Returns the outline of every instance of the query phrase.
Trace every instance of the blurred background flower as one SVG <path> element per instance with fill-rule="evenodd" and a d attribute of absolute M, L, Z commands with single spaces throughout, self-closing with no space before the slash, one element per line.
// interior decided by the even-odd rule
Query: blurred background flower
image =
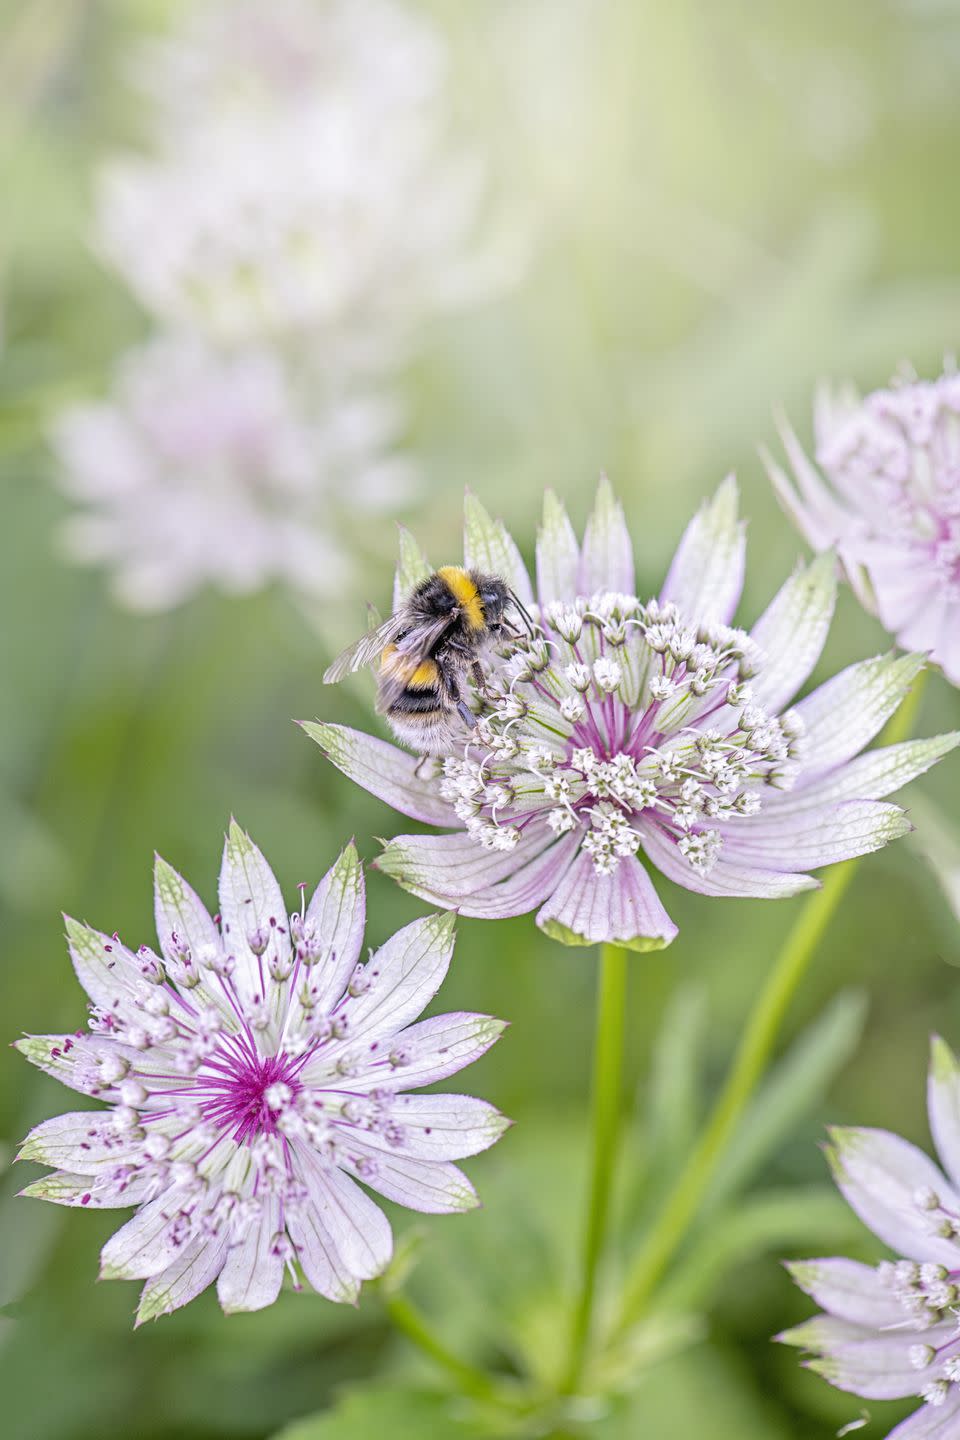
<path fill-rule="evenodd" d="M 804 548 L 771 495 L 755 446 L 774 442 L 773 406 L 784 405 L 809 451 L 811 395 L 821 376 L 850 377 L 863 393 L 886 383 L 902 358 L 935 375 L 960 333 L 959 194 L 953 182 L 960 117 L 960 22 L 955 5 L 914 0 L 749 4 L 744 0 L 410 0 L 389 10 L 404 37 L 363 51 L 325 27 L 362 28 L 366 5 L 276 2 L 264 31 L 190 0 L 0 0 L 0 318 L 1 595 L 0 806 L 1 1007 L 9 1036 L 72 1024 L 75 986 L 63 966 L 60 912 L 111 916 L 123 934 L 143 923 L 150 852 L 173 853 L 204 894 L 215 891 L 210 822 L 240 812 L 285 877 L 307 880 L 346 837 L 383 831 L 384 806 L 319 761 L 290 716 L 369 727 L 367 687 L 322 689 L 325 664 L 364 627 L 364 600 L 388 607 L 398 517 L 437 561 L 457 558 L 464 484 L 507 521 L 529 563 L 544 487 L 558 490 L 580 532 L 600 469 L 610 472 L 636 540 L 638 591 L 655 594 L 684 521 L 727 469 L 737 468 L 752 547 L 742 617 L 760 613 Z M 662 1440 L 690 1440 L 709 1418 L 715 1440 L 821 1440 L 860 1415 L 860 1404 L 801 1370 L 768 1336 L 810 1312 L 774 1258 L 843 1252 L 874 1263 L 878 1251 L 827 1184 L 816 1145 L 824 1121 L 884 1126 L 918 1141 L 926 1128 L 916 1085 L 932 1027 L 958 1045 L 960 930 L 932 875 L 900 845 L 865 861 L 796 1011 L 762 1114 L 754 1110 L 650 1327 L 624 1365 L 635 1394 L 593 1422 L 600 1440 L 642 1429 Z M 267 1437 L 292 1418 L 326 1407 L 320 1439 L 401 1430 L 401 1393 L 416 1436 L 448 1426 L 448 1413 L 409 1389 L 433 1380 L 367 1297 L 358 1312 L 284 1294 L 266 1314 L 223 1321 L 211 1296 L 131 1336 L 132 1295 L 88 1281 L 109 1220 L 11 1199 L 32 1176 L 22 1164 L 0 1173 L 0 1416 L 14 1440 L 212 1440 Z M 513 1025 L 470 1082 L 520 1122 L 509 1143 L 471 1163 L 485 1209 L 432 1229 L 409 1286 L 465 1354 L 549 1373 L 563 1347 L 580 1202 L 592 966 L 519 920 L 463 923 L 443 1005 L 509 1016 Z M 265 122 L 280 90 L 293 109 L 315 107 L 323 56 L 336 54 L 334 107 L 411 167 L 411 187 L 369 202 L 397 227 L 395 256 L 361 236 L 329 273 L 378 281 L 335 347 L 318 323 L 234 339 L 151 312 L 105 259 L 95 232 L 106 168 L 198 176 L 196 192 L 154 218 L 135 262 L 156 271 L 210 196 L 252 193 L 253 183 L 215 135 L 265 137 L 296 128 Z M 185 404 L 172 384 L 148 425 L 133 420 L 127 375 L 170 343 L 186 344 L 216 376 L 257 374 L 255 414 L 271 413 L 269 482 L 223 420 L 203 438 L 233 455 L 228 472 L 209 454 L 203 465 L 273 539 L 323 516 L 322 538 L 348 567 L 332 595 L 298 599 L 325 628 L 320 641 L 290 613 L 291 554 L 283 553 L 283 583 L 224 598 L 208 570 L 176 583 L 187 602 L 171 613 L 130 615 L 115 605 L 100 574 L 61 564 L 53 535 L 92 519 L 99 544 L 133 522 L 89 493 L 117 476 L 51 457 L 49 439 L 71 407 L 102 406 L 137 447 L 131 474 L 172 474 L 166 448 Z M 683 939 L 631 970 L 629 1046 L 632 1156 L 618 1204 L 638 1228 L 684 1152 L 746 1009 L 801 901 L 713 903 L 670 886 L 663 897 Z M 9 1148 L 58 1104 L 57 1086 L 0 1045 L 0 1140 Z M 417 235 L 419 198 L 450 173 L 478 207 L 455 234 L 452 273 Z M 889 643 L 846 589 L 816 682 Z M 368 941 L 376 945 L 425 907 L 373 873 Z M 353 505 L 357 476 L 398 460 L 415 465 L 420 493 L 386 487 L 381 510 Z M 957 729 L 959 694 L 932 679 L 917 733 Z M 357 449 L 330 441 L 332 414 L 354 398 L 388 418 L 358 423 Z M 272 165 L 262 190 L 305 212 L 280 178 L 316 175 L 302 154 L 291 169 Z M 294 454 L 305 431 L 320 452 L 311 493 L 296 491 Z M 937 771 L 935 795 L 955 823 L 960 775 L 949 757 Z M 870 990 L 870 1016 L 849 992 L 814 1020 L 839 985 Z M 896 1420 L 893 1405 L 869 1401 L 880 1435 Z M 103 549 L 101 562 L 126 586 L 129 572 Z M 320 283 L 309 267 L 291 272 L 301 290 Z M 391 1215 L 401 1246 L 413 1244 L 407 1221 Z M 190 564 L 218 553 L 219 528 Z M 260 537 L 246 571 L 268 565 Z M 290 301 L 272 269 L 266 293 Z M 165 533 L 158 509 L 139 528 Z M 227 255 L 245 254 L 243 224 Z"/>
<path fill-rule="evenodd" d="M 164 330 L 122 362 L 113 407 L 73 406 L 53 426 L 63 489 L 94 507 L 67 527 L 67 551 L 113 570 L 116 598 L 137 609 L 167 609 L 209 581 L 230 593 L 253 591 L 276 579 L 310 600 L 338 591 L 353 572 L 336 509 L 363 511 L 370 498 L 395 508 L 407 500 L 415 465 L 398 454 L 408 415 L 395 381 L 436 311 L 461 308 L 519 276 L 526 248 L 518 243 L 474 246 L 486 191 L 481 156 L 451 141 L 446 43 L 427 17 L 388 0 L 229 0 L 185 8 L 168 35 L 138 47 L 131 68 L 148 150 L 100 164 L 94 246 Z M 389 397 L 370 396 L 370 375 L 387 376 Z"/>

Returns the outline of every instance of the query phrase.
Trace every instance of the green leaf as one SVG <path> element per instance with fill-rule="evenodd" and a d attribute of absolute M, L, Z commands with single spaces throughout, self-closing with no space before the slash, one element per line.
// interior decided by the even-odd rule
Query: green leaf
<path fill-rule="evenodd" d="M 637 1440 L 641 1435 L 656 1440 L 689 1440 L 693 1437 L 707 1437 L 711 1440 L 787 1440 L 795 1431 L 783 1422 L 767 1398 L 760 1393 L 745 1363 L 714 1345 L 701 1345 L 644 1372 L 641 1384 L 586 1433 L 598 1440 Z"/>
<path fill-rule="evenodd" d="M 671 997 L 658 1032 L 652 1057 L 647 1105 L 646 1130 L 649 1170 L 661 1178 L 672 1173 L 692 1142 L 698 1121 L 702 1085 L 701 1064 L 707 1025 L 706 989 L 701 983 L 690 982 L 681 985 Z"/>
<path fill-rule="evenodd" d="M 931 801 L 914 797 L 911 801 L 911 814 L 917 827 L 911 843 L 919 850 L 928 864 L 956 920 L 960 923 L 960 829 Z"/>
<path fill-rule="evenodd" d="M 866 998 L 861 992 L 847 991 L 837 996 L 816 1021 L 804 1031 L 773 1070 L 747 1110 L 710 1186 L 709 1205 L 712 1211 L 745 1187 L 772 1153 L 794 1133 L 799 1122 L 821 1102 L 833 1080 L 854 1053 L 862 1031 L 866 1012 Z"/>
<path fill-rule="evenodd" d="M 316 1415 L 300 1420 L 278 1432 L 275 1440 L 370 1440 L 379 1435 L 394 1440 L 425 1440 L 431 1436 L 456 1438 L 479 1437 L 491 1434 L 486 1425 L 482 1430 L 466 1403 L 446 1394 L 396 1385 L 384 1385 L 344 1391 L 334 1407 Z"/>

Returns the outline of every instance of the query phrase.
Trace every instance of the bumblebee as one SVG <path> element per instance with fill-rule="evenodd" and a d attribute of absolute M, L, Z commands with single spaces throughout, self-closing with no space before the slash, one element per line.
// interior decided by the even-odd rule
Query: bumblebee
<path fill-rule="evenodd" d="M 494 644 L 519 636 L 505 616 L 512 606 L 532 631 L 532 622 L 521 603 L 501 578 L 446 565 L 422 581 L 391 618 L 346 649 L 325 672 L 324 681 L 332 684 L 365 665 L 379 661 L 377 707 L 399 740 L 423 754 L 443 754 L 455 742 L 460 725 L 472 728 L 476 719 L 463 697 L 462 680 L 468 672 L 478 689 L 484 690 L 485 678 L 481 658 Z"/>

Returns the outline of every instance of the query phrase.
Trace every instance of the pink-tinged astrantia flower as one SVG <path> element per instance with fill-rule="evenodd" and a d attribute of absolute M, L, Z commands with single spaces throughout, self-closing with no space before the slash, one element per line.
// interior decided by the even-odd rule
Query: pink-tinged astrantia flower
<path fill-rule="evenodd" d="M 940 1164 L 933 1163 L 924 1152 L 889 1131 L 868 1129 L 833 1130 L 828 1154 L 837 1183 L 851 1207 L 897 1258 L 873 1266 L 838 1257 L 790 1264 L 789 1269 L 798 1283 L 826 1312 L 777 1337 L 814 1353 L 808 1364 L 837 1387 L 872 1400 L 919 1397 L 927 1403 L 894 1430 L 888 1440 L 952 1440 L 960 1433 L 960 1066 L 946 1043 L 934 1038 L 928 1088 L 929 1121 Z"/>
<path fill-rule="evenodd" d="M 67 547 L 77 559 L 110 567 L 118 599 L 136 610 L 165 610 L 185 600 L 206 584 L 232 594 L 249 593 L 276 581 L 308 601 L 335 592 L 349 573 L 337 535 L 338 509 L 345 494 L 359 510 L 383 508 L 412 487 L 414 468 L 403 456 L 392 452 L 402 422 L 396 402 L 381 389 L 342 387 L 325 397 L 296 384 L 272 350 L 258 346 L 224 355 L 191 335 L 159 335 L 125 357 L 109 400 L 72 406 L 58 417 L 52 432 L 62 488 L 83 506 L 66 527 Z"/>
<path fill-rule="evenodd" d="M 305 727 L 339 769 L 413 819 L 459 831 L 434 837 L 400 836 L 389 843 L 378 864 L 412 892 L 471 916 L 508 916 L 538 908 L 538 925 L 566 943 L 616 942 L 639 950 L 663 947 L 678 933 L 656 893 L 649 869 L 704 895 L 783 897 L 818 885 L 807 871 L 876 849 L 910 828 L 900 808 L 883 800 L 955 745 L 960 735 L 910 742 L 856 758 L 904 697 L 922 662 L 919 657 L 880 657 L 849 667 L 795 706 L 787 708 L 818 659 L 830 623 L 835 591 L 832 557 L 819 559 L 790 578 L 749 634 L 731 625 L 744 574 L 744 537 L 732 479 L 690 522 L 658 598 L 643 603 L 636 597 L 630 537 L 609 485 L 603 482 L 581 547 L 558 500 L 549 495 L 537 549 L 538 603 L 514 542 L 471 497 L 467 503 L 465 563 L 502 576 L 539 619 L 540 633 L 492 659 L 486 692 L 471 697 L 479 719 L 459 750 L 438 765 L 417 760 L 383 741 L 333 724 Z M 397 586 L 398 597 L 425 572 L 426 563 L 407 540 Z"/>
<path fill-rule="evenodd" d="M 861 398 L 851 389 L 820 391 L 815 412 L 816 457 L 822 476 L 808 459 L 790 427 L 784 422 L 780 432 L 793 472 L 793 481 L 767 457 L 769 473 L 784 506 L 815 550 L 835 548 L 858 598 L 905 648 L 928 653 L 952 683 L 960 686 L 960 376 L 948 373 L 933 382 L 905 381 Z"/>
<path fill-rule="evenodd" d="M 285 1271 L 334 1301 L 355 1301 L 362 1282 L 384 1271 L 393 1243 L 387 1219 L 356 1181 L 413 1210 L 435 1213 L 463 1211 L 477 1204 L 474 1188 L 452 1161 L 482 1151 L 495 1141 L 508 1123 L 492 1106 L 467 1096 L 404 1093 L 447 1077 L 479 1057 L 503 1031 L 501 1021 L 463 1012 L 416 1021 L 443 981 L 454 945 L 452 916 L 432 915 L 408 924 L 361 964 L 365 911 L 363 874 L 355 848 L 348 846 L 302 910 L 288 916 L 279 886 L 259 850 L 234 823 L 226 841 L 220 880 L 220 916 L 213 919 L 187 883 L 161 859 L 156 865 L 156 919 L 161 951 L 129 949 L 118 940 L 68 919 L 67 934 L 75 969 L 91 1000 L 90 1032 L 28 1037 L 17 1046 L 32 1062 L 81 1093 L 104 1101 L 109 1108 L 65 1114 L 38 1125 L 25 1140 L 21 1156 L 56 1168 L 22 1192 L 70 1206 L 139 1208 L 102 1251 L 102 1275 L 146 1280 L 137 1323 L 182 1306 L 215 1281 L 225 1311 L 262 1309 L 277 1297 Z"/>

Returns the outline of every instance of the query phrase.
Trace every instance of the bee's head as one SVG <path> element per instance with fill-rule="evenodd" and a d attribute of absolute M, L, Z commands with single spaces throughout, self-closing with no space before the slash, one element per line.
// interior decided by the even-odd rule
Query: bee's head
<path fill-rule="evenodd" d="M 510 600 L 509 589 L 505 582 L 497 577 L 477 576 L 478 595 L 484 609 L 484 615 L 487 625 L 495 625 L 501 622 Z"/>

